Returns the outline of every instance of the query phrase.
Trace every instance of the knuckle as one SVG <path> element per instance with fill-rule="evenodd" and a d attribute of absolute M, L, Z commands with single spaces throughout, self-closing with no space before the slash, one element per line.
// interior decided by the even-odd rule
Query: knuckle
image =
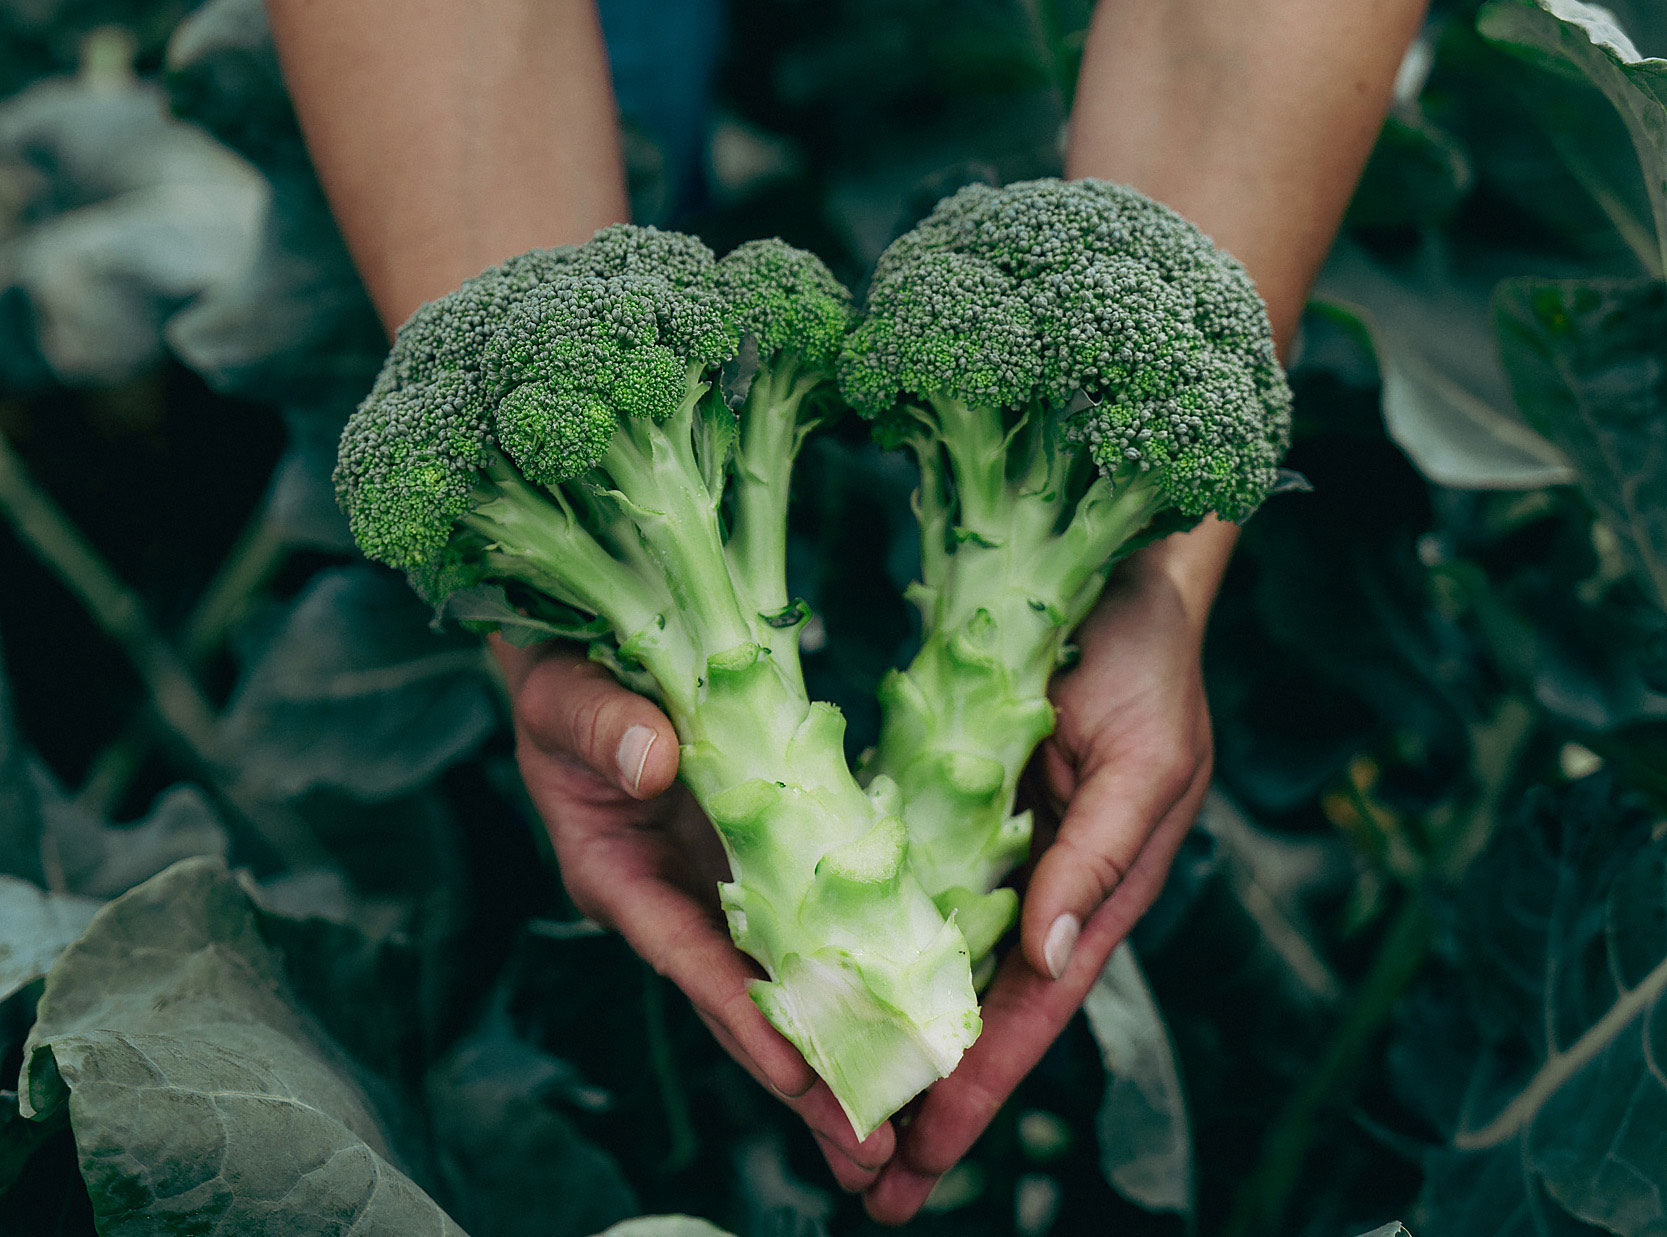
<path fill-rule="evenodd" d="M 1185 758 L 1175 755 L 1162 762 L 1154 771 L 1153 785 L 1163 801 L 1171 804 L 1180 799 L 1191 786 L 1197 775 L 1199 766 L 1196 758 Z"/>
<path fill-rule="evenodd" d="M 570 703 L 568 717 L 570 742 L 573 753 L 595 768 L 598 760 L 604 759 L 605 735 L 611 712 L 604 692 L 586 692 Z"/>
<path fill-rule="evenodd" d="M 1100 891 L 1102 898 L 1119 886 L 1127 875 L 1128 865 L 1118 856 L 1112 853 L 1103 845 L 1091 845 L 1078 838 L 1062 836 L 1060 840 L 1068 853 L 1063 857 L 1068 865 Z"/>

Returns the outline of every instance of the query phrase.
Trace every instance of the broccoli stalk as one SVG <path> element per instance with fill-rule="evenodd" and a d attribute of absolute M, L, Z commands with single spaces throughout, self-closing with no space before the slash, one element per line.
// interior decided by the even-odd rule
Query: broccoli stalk
<path fill-rule="evenodd" d="M 510 629 L 562 630 L 593 638 L 593 653 L 663 705 L 682 742 L 680 774 L 718 829 L 733 875 L 718 891 L 734 939 L 771 977 L 753 984 L 753 999 L 828 1083 L 861 1137 L 954 1064 L 980 1028 L 964 939 L 908 870 L 896 788 L 879 778 L 864 792 L 846 764 L 840 712 L 806 695 L 796 641 L 807 612 L 785 594 L 787 480 L 802 439 L 825 413 L 835 357 L 852 315 L 847 294 L 816 259 L 779 242 L 753 242 L 717 262 L 694 240 L 651 229 L 607 228 L 584 247 L 523 256 L 421 310 L 402 330 L 376 388 L 346 426 L 339 459 L 337 490 L 362 549 L 405 572 L 435 605 Z M 738 414 L 723 399 L 725 367 L 741 394 Z"/>
<path fill-rule="evenodd" d="M 915 502 L 921 533 L 921 579 L 910 591 L 923 619 L 922 647 L 907 668 L 890 673 L 881 686 L 882 730 L 866 771 L 896 783 L 902 792 L 912 868 L 946 913 L 953 911 L 977 960 L 1017 918 L 1017 895 L 997 885 L 1030 848 L 1031 814 L 1012 814 L 1019 776 L 1036 747 L 1054 728 L 1047 682 L 1069 655 L 1067 637 L 1093 606 L 1116 560 L 1156 538 L 1194 525 L 1207 513 L 1243 521 L 1276 486 L 1289 431 L 1289 392 L 1276 359 L 1265 309 L 1243 269 L 1181 217 L 1131 190 L 1103 182 L 1046 180 L 993 189 L 974 185 L 951 197 L 881 256 L 864 321 L 848 340 L 840 362 L 842 389 L 883 443 L 912 450 L 922 474 Z"/>

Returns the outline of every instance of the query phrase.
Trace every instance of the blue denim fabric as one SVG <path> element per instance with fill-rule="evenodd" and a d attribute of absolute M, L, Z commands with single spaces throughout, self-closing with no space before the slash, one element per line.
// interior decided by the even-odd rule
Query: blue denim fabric
<path fill-rule="evenodd" d="M 672 203 L 682 205 L 699 196 L 705 144 L 711 120 L 713 81 L 723 47 L 725 0 L 597 0 L 619 110 L 654 140 L 664 154 Z"/>

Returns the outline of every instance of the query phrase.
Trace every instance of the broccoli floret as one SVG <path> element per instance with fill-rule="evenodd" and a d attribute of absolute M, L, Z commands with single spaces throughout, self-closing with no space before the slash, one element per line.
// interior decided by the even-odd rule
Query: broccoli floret
<path fill-rule="evenodd" d="M 923 647 L 908 668 L 889 675 L 882 688 L 882 735 L 869 766 L 902 787 L 914 869 L 945 910 L 955 908 L 977 958 L 1017 914 L 1016 896 L 995 886 L 1029 849 L 1030 817 L 1011 815 L 1018 774 L 1055 722 L 1045 691 L 1072 628 L 1087 614 L 1116 560 L 1159 536 L 1192 526 L 1207 514 L 1242 522 L 1276 486 L 1290 428 L 1290 398 L 1264 306 L 1244 269 L 1178 214 L 1130 189 L 1100 181 L 1038 180 L 1000 188 L 972 185 L 947 199 L 880 257 L 863 321 L 847 342 L 840 364 L 841 388 L 885 445 L 908 447 L 919 460 L 922 579 L 911 592 L 924 617 Z"/>
<path fill-rule="evenodd" d="M 980 1028 L 964 937 L 907 870 L 895 788 L 880 778 L 865 793 L 846 764 L 839 711 L 808 699 L 797 659 L 797 633 L 806 612 L 785 593 L 785 522 L 790 469 L 806 432 L 829 411 L 836 357 L 853 317 L 849 296 L 815 257 L 774 241 L 743 246 L 720 262 L 694 238 L 647 228 L 609 227 L 584 246 L 522 255 L 419 310 L 399 334 L 377 385 L 345 427 L 336 477 L 339 499 L 366 554 L 401 570 L 440 609 L 477 590 L 492 590 L 542 626 L 594 637 L 593 654 L 664 705 L 682 740 L 681 774 L 719 830 L 734 876 L 719 891 L 734 940 L 769 972 L 752 990 L 758 1005 L 828 1082 L 860 1136 L 953 1066 Z"/>

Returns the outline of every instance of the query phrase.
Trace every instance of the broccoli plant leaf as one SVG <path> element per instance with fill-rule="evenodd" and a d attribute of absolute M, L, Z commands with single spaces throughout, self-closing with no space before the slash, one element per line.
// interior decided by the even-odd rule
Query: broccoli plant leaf
<path fill-rule="evenodd" d="M 1579 0 L 1491 0 L 1478 17 L 1478 28 L 1486 38 L 1561 76 L 1580 78 L 1599 89 L 1621 119 L 1634 148 L 1653 220 L 1653 238 L 1647 223 L 1631 219 L 1625 205 L 1636 193 L 1636 183 L 1616 185 L 1607 178 L 1585 175 L 1589 190 L 1611 216 L 1617 229 L 1627 237 L 1648 269 L 1658 277 L 1667 272 L 1667 60 L 1642 56 L 1608 10 Z M 1571 123 L 1568 107 L 1549 112 L 1548 125 L 1560 153 L 1579 177 L 1591 164 L 1582 148 L 1591 144 L 1590 129 Z"/>
<path fill-rule="evenodd" d="M 257 0 L 213 0 L 198 7 L 176 30 L 167 50 L 166 83 L 175 112 L 195 121 L 254 163 L 270 182 L 272 202 L 263 219 L 252 257 L 237 278 L 221 283 L 168 322 L 168 341 L 180 357 L 217 390 L 261 400 L 324 402 L 356 400 L 368 389 L 387 343 L 312 170 L 282 77 L 264 8 Z"/>
<path fill-rule="evenodd" d="M 1127 1199 L 1150 1210 L 1175 1212 L 1190 1218 L 1193 1208 L 1192 1146 L 1186 1104 L 1174 1051 L 1160 1013 L 1131 948 L 1126 943 L 1114 951 L 1084 1003 L 1084 1011 L 1100 1048 L 1108 1076 L 1107 1087 L 1097 1118 L 1102 1167 L 1109 1182 Z"/>
<path fill-rule="evenodd" d="M 503 585 L 489 584 L 454 591 L 442 599 L 434 614 L 434 623 L 442 628 L 451 624 L 476 632 L 494 631 L 514 646 L 521 647 L 553 639 L 590 641 L 609 635 L 606 621 L 572 612 L 562 615 L 557 606 L 547 601 L 543 608 L 550 617 L 528 613 L 511 602 Z"/>
<path fill-rule="evenodd" d="M 36 784 L 32 774 L 33 756 L 15 724 L 10 701 L 11 687 L 0 658 L 0 823 L 0 871 L 45 884 L 40 851 L 40 818 Z"/>
<path fill-rule="evenodd" d="M 0 284 L 15 285 L 27 302 L 38 350 L 61 381 L 110 384 L 134 376 L 161 359 L 164 322 L 180 305 L 235 274 L 249 261 L 268 187 L 251 167 L 203 133 L 168 116 L 161 93 L 148 83 L 60 79 L 41 82 L 0 105 L 0 168 L 38 190 L 23 212 L 30 224 L 0 247 Z"/>
<path fill-rule="evenodd" d="M 477 745 L 497 724 L 478 642 L 432 633 L 424 608 L 397 577 L 364 567 L 319 572 L 296 602 L 275 637 L 251 666 L 233 699 L 225 721 L 228 749 L 239 753 L 245 776 L 266 793 L 287 798 L 318 787 L 339 790 L 365 800 L 384 800 L 416 789 Z"/>
<path fill-rule="evenodd" d="M 1606 775 L 1599 774 L 1532 801 L 1526 818 L 1503 830 L 1473 867 L 1453 908 L 1454 973 L 1433 978 L 1416 1015 L 1407 1019 L 1390 1058 L 1402 1090 L 1450 1139 L 1428 1158 L 1419 1235 L 1577 1233 L 1592 1225 L 1628 1237 L 1661 1233 L 1667 1221 L 1667 1082 L 1659 1068 L 1667 1022 L 1667 842 L 1643 806 L 1618 793 Z"/>
<path fill-rule="evenodd" d="M 187 785 L 173 786 L 158 796 L 146 817 L 129 824 L 111 824 L 65 796 L 38 766 L 35 775 L 39 786 L 43 832 L 42 846 L 50 855 L 52 869 L 67 891 L 96 898 L 113 897 L 156 875 L 179 860 L 196 856 L 225 857 L 228 847 L 228 836 L 212 805 L 198 788 Z"/>
<path fill-rule="evenodd" d="M 8 999 L 25 986 L 46 974 L 61 951 L 82 934 L 100 905 L 97 900 L 47 892 L 14 877 L 0 876 L 0 1003 Z"/>
<path fill-rule="evenodd" d="M 354 544 L 347 521 L 336 501 L 332 477 L 341 431 L 349 407 L 325 406 L 293 406 L 285 410 L 284 417 L 289 439 L 288 447 L 274 469 L 265 500 L 265 515 L 273 528 L 289 547 L 312 547 L 335 552 L 353 552 Z"/>
<path fill-rule="evenodd" d="M 62 955 L 48 977 L 25 1056 L 18 1107 L 30 1120 L 50 1119 L 66 1107 L 100 1231 L 108 1237 L 182 1231 L 257 1231 L 269 1234 L 462 1235 L 462 1230 L 393 1162 L 387 1135 L 349 1060 L 292 997 L 279 956 L 261 934 L 257 906 L 218 861 L 185 860 L 102 909 L 83 936 Z"/>
<path fill-rule="evenodd" d="M 427 1088 L 442 1168 L 473 1232 L 499 1237 L 580 1237 L 638 1210 L 634 1194 L 614 1159 L 585 1138 L 559 1105 L 562 1096 L 578 1082 L 575 1069 L 514 1035 L 508 1018 L 499 1015 L 461 1042 L 429 1076 Z"/>
<path fill-rule="evenodd" d="M 619 1222 L 594 1237 L 734 1237 L 726 1230 L 720 1229 L 706 1220 L 685 1215 L 660 1215 L 639 1217 Z"/>
<path fill-rule="evenodd" d="M 1519 403 L 1531 423 L 1559 445 L 1574 464 L 1579 488 L 1626 548 L 1638 578 L 1658 604 L 1667 610 L 1667 351 L 1667 285 L 1655 280 L 1555 281 L 1522 279 L 1503 282 L 1495 295 L 1495 312 L 1501 350 Z"/>
<path fill-rule="evenodd" d="M 0 871 L 43 887 L 92 898 L 109 898 L 151 877 L 183 858 L 200 855 L 225 856 L 229 842 L 224 828 L 206 797 L 195 787 L 177 784 L 158 796 L 144 819 L 115 825 L 70 799 L 13 725 L 7 701 L 8 687 L 5 675 L 0 672 Z"/>
<path fill-rule="evenodd" d="M 1391 271 L 1349 244 L 1340 244 L 1333 252 L 1317 284 L 1316 299 L 1332 314 L 1352 321 L 1369 340 L 1381 373 L 1383 418 L 1389 434 L 1427 478 L 1445 486 L 1480 489 L 1526 489 L 1568 482 L 1571 471 L 1559 451 L 1517 415 L 1489 331 L 1485 296 L 1492 285 L 1481 280 L 1459 281 L 1429 254 L 1414 270 Z"/>

